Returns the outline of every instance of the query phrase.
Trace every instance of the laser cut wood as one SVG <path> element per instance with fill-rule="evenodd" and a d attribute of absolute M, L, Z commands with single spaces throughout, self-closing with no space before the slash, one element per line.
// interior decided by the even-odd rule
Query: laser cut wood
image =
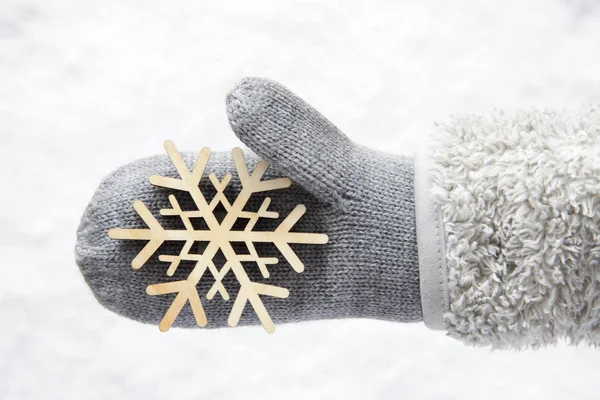
<path fill-rule="evenodd" d="M 153 185 L 188 192 L 196 205 L 197 211 L 183 211 L 174 195 L 168 196 L 172 208 L 159 210 L 162 216 L 178 216 L 184 224 L 184 230 L 165 230 L 142 201 L 136 200 L 132 206 L 149 228 L 143 229 L 131 229 L 113 228 L 108 233 L 111 239 L 148 241 L 145 246 L 131 262 L 133 269 L 140 269 L 165 241 L 185 241 L 179 255 L 159 255 L 159 260 L 169 264 L 166 274 L 171 277 L 176 271 L 181 261 L 196 261 L 194 268 L 185 280 L 149 285 L 146 290 L 148 295 L 178 293 L 159 325 L 159 329 L 164 332 L 170 328 L 186 303 L 190 304 L 197 324 L 203 328 L 208 322 L 196 287 L 207 268 L 216 281 L 205 295 L 210 301 L 218 292 L 225 302 L 231 298 L 221 281 L 231 270 L 239 283 L 240 287 L 228 318 L 228 326 L 237 326 L 246 303 L 250 303 L 265 330 L 270 333 L 274 332 L 275 327 L 261 299 L 261 295 L 283 298 L 290 296 L 286 288 L 251 281 L 241 262 L 250 261 L 256 263 L 263 277 L 269 278 L 268 265 L 277 264 L 278 258 L 260 257 L 256 251 L 255 243 L 272 242 L 296 272 L 304 272 L 304 265 L 288 244 L 325 244 L 328 240 L 327 234 L 289 232 L 306 211 L 305 205 L 297 205 L 274 231 L 252 231 L 259 218 L 279 219 L 279 213 L 267 210 L 272 200 L 266 197 L 257 212 L 242 211 L 253 193 L 288 188 L 292 183 L 289 178 L 278 178 L 265 181 L 261 180 L 269 166 L 268 161 L 260 160 L 251 174 L 248 170 L 242 150 L 236 147 L 232 151 L 234 163 L 242 188 L 232 205 L 225 196 L 224 191 L 232 177 L 229 173 L 220 181 L 212 172 L 208 177 L 217 192 L 209 203 L 202 194 L 199 185 L 210 157 L 210 150 L 205 147 L 199 153 L 194 168 L 190 172 L 173 142 L 166 140 L 164 146 L 181 179 L 153 175 L 149 179 Z M 237 255 L 232 247 L 231 242 L 244 242 L 248 248 L 249 254 Z M 189 253 L 195 241 L 209 242 L 202 254 Z M 208 226 L 206 230 L 195 230 L 189 218 L 203 218 Z M 219 223 L 213 212 L 219 203 L 223 205 L 227 213 L 224 219 Z M 219 270 L 214 263 L 213 258 L 220 249 L 227 261 Z M 231 231 L 232 227 L 240 217 L 249 220 L 243 231 Z"/>

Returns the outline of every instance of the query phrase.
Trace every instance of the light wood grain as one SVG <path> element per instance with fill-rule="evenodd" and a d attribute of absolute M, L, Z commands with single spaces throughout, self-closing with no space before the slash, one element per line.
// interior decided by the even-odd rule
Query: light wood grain
<path fill-rule="evenodd" d="M 240 286 L 228 318 L 228 324 L 233 327 L 238 324 L 246 304 L 250 304 L 267 332 L 273 332 L 275 327 L 260 297 L 265 296 L 284 298 L 289 297 L 289 289 L 251 281 L 242 263 L 249 261 L 255 262 L 265 279 L 270 276 L 267 266 L 277 264 L 279 259 L 260 257 L 254 243 L 272 242 L 296 272 L 304 272 L 304 266 L 289 244 L 325 244 L 328 240 L 327 234 L 290 232 L 306 211 L 305 205 L 298 205 L 279 225 L 273 232 L 257 231 L 252 230 L 260 218 L 279 219 L 279 213 L 268 210 L 272 200 L 266 197 L 258 211 L 254 212 L 243 211 L 247 202 L 254 193 L 287 188 L 293 182 L 288 178 L 279 178 L 262 181 L 263 177 L 269 166 L 267 161 L 262 160 L 249 173 L 242 149 L 236 148 L 231 151 L 242 189 L 232 204 L 225 198 L 224 192 L 232 177 L 229 173 L 220 181 L 213 172 L 208 175 L 210 183 L 218 191 L 210 202 L 203 196 L 199 186 L 210 157 L 210 150 L 206 147 L 201 150 L 191 172 L 172 141 L 166 141 L 164 146 L 180 178 L 174 178 L 154 175 L 149 178 L 152 185 L 189 192 L 198 210 L 183 211 L 174 195 L 169 196 L 171 208 L 159 210 L 162 216 L 181 218 L 185 229 L 177 230 L 165 230 L 144 204 L 137 199 L 132 206 L 148 227 L 147 229 L 113 228 L 108 233 L 110 238 L 124 240 L 144 240 L 148 242 L 132 261 L 132 268 L 141 269 L 165 241 L 186 241 L 179 255 L 159 255 L 159 261 L 170 264 L 165 274 L 172 277 L 182 261 L 196 261 L 195 265 L 187 279 L 150 285 L 145 290 L 150 296 L 178 293 L 159 324 L 160 331 L 168 331 L 185 305 L 189 303 L 198 326 L 205 327 L 208 321 L 196 286 L 207 270 L 216 280 L 205 296 L 207 300 L 212 300 L 217 292 L 226 301 L 231 298 L 221 281 L 230 271 L 234 274 Z M 232 246 L 232 242 L 244 242 L 249 250 L 248 254 L 237 255 Z M 223 204 L 227 214 L 220 224 L 213 212 L 218 204 Z M 202 254 L 189 253 L 196 241 L 209 242 Z M 213 258 L 220 249 L 228 261 L 219 269 L 214 263 Z M 205 230 L 193 229 L 192 218 L 203 218 L 209 228 Z M 248 220 L 243 231 L 230 230 L 239 218 Z"/>

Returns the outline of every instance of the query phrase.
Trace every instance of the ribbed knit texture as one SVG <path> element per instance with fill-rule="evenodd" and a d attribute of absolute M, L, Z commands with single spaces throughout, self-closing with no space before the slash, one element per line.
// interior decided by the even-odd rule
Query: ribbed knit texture
<path fill-rule="evenodd" d="M 228 115 L 233 129 L 240 139 L 260 156 L 273 164 L 264 178 L 288 175 L 295 183 L 288 189 L 254 195 L 246 209 L 256 211 L 265 196 L 272 197 L 271 209 L 285 216 L 298 204 L 305 204 L 308 210 L 293 230 L 328 233 L 330 241 L 325 245 L 292 245 L 307 269 L 298 274 L 280 257 L 280 263 L 270 267 L 271 277 L 263 280 L 256 265 L 247 263 L 246 268 L 252 280 L 290 288 L 288 299 L 261 297 L 275 323 L 322 319 L 353 318 L 371 318 L 406 322 L 422 320 L 420 298 L 413 190 L 413 163 L 411 158 L 375 152 L 352 143 L 340 131 L 309 105 L 279 84 L 264 79 L 248 79 L 241 82 L 227 97 Z M 159 216 L 158 209 L 168 207 L 169 190 L 152 186 L 147 180 L 150 175 L 178 176 L 167 155 L 140 160 L 118 169 L 103 181 L 86 210 L 79 229 L 76 250 L 77 263 L 99 302 L 114 312 L 139 321 L 158 324 L 171 303 L 174 295 L 148 296 L 144 291 L 149 284 L 185 279 L 193 265 L 183 263 L 172 278 L 165 275 L 167 264 L 160 262 L 155 254 L 140 271 L 133 270 L 129 264 L 145 243 L 109 239 L 107 233 L 112 227 L 140 228 L 145 226 L 131 205 L 135 199 L 142 200 L 165 227 L 178 228 L 181 224 L 176 218 Z M 213 153 L 205 173 L 214 172 L 220 180 L 228 172 L 234 175 L 226 193 L 231 201 L 239 191 L 240 185 L 229 153 Z M 201 296 L 210 327 L 225 326 L 233 301 L 225 302 L 218 295 L 210 301 Z M 192 311 L 186 305 L 173 326 L 196 327 Z M 245 308 L 240 325 L 257 324 L 258 320 L 249 306 Z M 274 246 L 256 244 L 259 255 L 280 256 Z M 160 254 L 177 254 L 182 244 L 171 243 L 161 246 Z M 230 272 L 223 281 L 232 296 L 237 292 L 237 283 Z M 199 293 L 205 294 L 214 281 L 208 274 L 198 284 Z M 187 194 L 175 193 L 184 209 L 194 209 L 193 203 Z M 206 176 L 200 184 L 205 196 L 210 199 L 214 193 Z M 256 228 L 272 230 L 281 219 L 264 221 Z M 250 169 L 259 159 L 251 152 L 245 151 Z M 192 168 L 196 153 L 183 153 L 188 167 Z M 214 260 L 218 267 L 225 261 L 221 254 Z"/>

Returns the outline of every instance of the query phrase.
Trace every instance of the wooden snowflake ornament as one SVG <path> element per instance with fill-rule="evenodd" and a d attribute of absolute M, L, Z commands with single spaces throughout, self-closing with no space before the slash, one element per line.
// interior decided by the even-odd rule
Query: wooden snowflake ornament
<path fill-rule="evenodd" d="M 235 147 L 232 152 L 234 162 L 242 188 L 232 205 L 225 196 L 224 191 L 231 179 L 231 174 L 227 174 L 220 182 L 213 173 L 209 174 L 210 182 L 218 192 L 209 203 L 202 193 L 199 186 L 210 156 L 210 150 L 206 147 L 201 150 L 192 171 L 188 170 L 180 153 L 171 141 L 165 141 L 164 146 L 181 179 L 152 175 L 149 182 L 156 186 L 189 192 L 198 210 L 183 211 L 174 195 L 169 196 L 171 208 L 159 210 L 161 215 L 181 217 L 185 230 L 165 230 L 142 201 L 136 200 L 133 204 L 135 210 L 147 225 L 148 229 L 110 229 L 108 235 L 112 239 L 149 241 L 133 260 L 131 266 L 135 269 L 140 269 L 165 241 L 185 241 L 179 255 L 159 255 L 159 260 L 170 264 L 165 274 L 172 276 L 182 260 L 195 261 L 195 266 L 185 280 L 149 285 L 146 290 L 148 295 L 178 293 L 158 326 L 163 333 L 170 328 L 185 304 L 189 302 L 197 323 L 201 328 L 207 325 L 207 319 L 196 287 L 207 268 L 216 281 L 204 296 L 210 301 L 218 291 L 226 302 L 230 297 L 221 281 L 231 270 L 241 286 L 228 317 L 229 326 L 237 326 L 246 303 L 250 303 L 266 331 L 272 333 L 275 327 L 261 299 L 260 295 L 287 298 L 290 292 L 286 288 L 251 281 L 242 263 L 250 261 L 257 265 L 264 278 L 270 277 L 267 265 L 278 263 L 278 258 L 263 258 L 258 255 L 254 243 L 272 242 L 295 271 L 301 273 L 305 267 L 288 244 L 325 244 L 328 240 L 327 234 L 289 232 L 306 211 L 305 205 L 297 205 L 274 231 L 252 231 L 259 218 L 279 218 L 278 213 L 268 210 L 271 200 L 266 197 L 257 212 L 244 211 L 247 202 L 254 193 L 287 188 L 292 184 L 290 178 L 279 178 L 265 181 L 261 180 L 269 166 L 267 161 L 261 160 L 250 175 L 241 149 Z M 244 242 L 248 248 L 250 254 L 236 254 L 231 242 Z M 192 226 L 191 218 L 203 218 L 209 229 L 199 231 Z M 189 253 L 196 241 L 209 242 L 202 254 Z M 214 210 L 220 202 L 228 213 L 220 223 L 214 214 Z M 213 259 L 220 249 L 227 261 L 220 269 L 214 264 Z M 249 221 L 243 231 L 231 230 L 240 217 Z"/>

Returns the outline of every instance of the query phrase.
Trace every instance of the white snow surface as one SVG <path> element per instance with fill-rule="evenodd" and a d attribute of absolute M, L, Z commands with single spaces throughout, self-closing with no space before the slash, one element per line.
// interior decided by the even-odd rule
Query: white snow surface
<path fill-rule="evenodd" d="M 1 149 L 0 244 L 2 256 L 0 282 L 0 400 L 29 399 L 299 399 L 419 398 L 424 399 L 600 399 L 600 353 L 593 348 L 561 346 L 534 351 L 502 352 L 470 348 L 422 325 L 360 320 L 312 322 L 280 326 L 273 336 L 256 327 L 216 330 L 172 330 L 168 333 L 109 313 L 96 302 L 74 263 L 75 234 L 81 214 L 102 177 L 118 166 L 141 157 L 162 152 L 162 141 L 170 137 L 181 149 L 196 150 L 205 145 L 221 151 L 239 144 L 227 125 L 224 94 L 243 76 L 261 76 L 278 80 L 305 98 L 356 141 L 380 149 L 410 155 L 436 118 L 452 113 L 530 106 L 572 108 L 582 103 L 598 102 L 600 90 L 600 4 L 592 0 L 426 1 L 151 1 L 3 0 L 0 4 L 0 125 Z"/>

